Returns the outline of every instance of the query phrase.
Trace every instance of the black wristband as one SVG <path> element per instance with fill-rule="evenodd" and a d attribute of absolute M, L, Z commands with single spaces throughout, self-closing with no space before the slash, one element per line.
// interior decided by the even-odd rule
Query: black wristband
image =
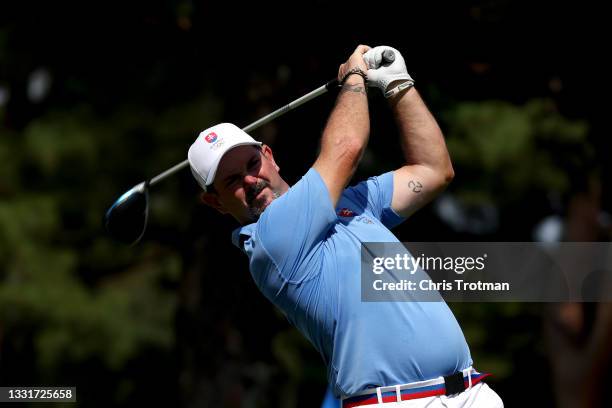
<path fill-rule="evenodd" d="M 341 85 L 343 85 L 346 81 L 350 75 L 355 74 L 360 75 L 363 79 L 365 84 L 367 84 L 367 77 L 366 75 L 360 68 L 356 67 L 357 68 L 353 68 L 347 72 L 344 76 L 341 81 Z"/>

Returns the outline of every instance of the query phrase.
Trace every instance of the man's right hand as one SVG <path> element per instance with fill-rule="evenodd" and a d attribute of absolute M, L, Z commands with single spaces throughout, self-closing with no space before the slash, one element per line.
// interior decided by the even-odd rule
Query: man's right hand
<path fill-rule="evenodd" d="M 338 81 L 341 82 L 346 74 L 348 72 L 352 69 L 357 68 L 361 70 L 364 74 L 367 72 L 368 68 L 364 59 L 364 54 L 372 48 L 366 45 L 359 45 L 350 56 L 346 62 L 340 65 L 338 72 Z M 360 77 L 356 73 L 355 77 Z"/>

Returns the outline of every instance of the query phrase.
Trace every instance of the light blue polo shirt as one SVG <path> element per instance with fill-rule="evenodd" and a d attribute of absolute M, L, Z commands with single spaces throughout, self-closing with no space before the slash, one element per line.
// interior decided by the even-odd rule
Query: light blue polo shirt
<path fill-rule="evenodd" d="M 328 369 L 328 379 L 336 397 L 352 395 L 367 388 L 408 383 L 450 374 L 469 367 L 472 363 L 468 346 L 456 319 L 445 302 L 361 302 L 361 242 L 399 242 L 389 230 L 404 220 L 391 209 L 393 189 L 393 172 L 369 179 L 345 190 L 334 210 L 327 188 L 318 172 L 311 168 L 302 179 L 269 205 L 257 221 L 234 231 L 233 242 L 248 255 L 252 277 L 264 295 L 284 313 L 290 322 L 300 330 L 321 354 Z"/>

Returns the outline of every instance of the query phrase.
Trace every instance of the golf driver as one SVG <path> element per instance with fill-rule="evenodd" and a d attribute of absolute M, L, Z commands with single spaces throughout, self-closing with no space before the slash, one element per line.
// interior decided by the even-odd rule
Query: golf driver
<path fill-rule="evenodd" d="M 144 181 L 136 185 L 119 197 L 106 212 L 104 218 L 104 224 L 106 229 L 113 238 L 121 242 L 132 245 L 137 244 L 144 234 L 147 225 L 149 205 L 149 188 L 164 179 L 176 173 L 189 165 L 188 160 L 184 160 L 149 180 Z M 297 99 L 252 123 L 242 129 L 244 132 L 248 133 L 307 102 L 331 90 L 339 87 L 338 79 L 333 79 L 322 86 Z M 383 61 L 388 64 L 394 62 L 395 56 L 392 51 L 384 51 L 383 56 Z"/>

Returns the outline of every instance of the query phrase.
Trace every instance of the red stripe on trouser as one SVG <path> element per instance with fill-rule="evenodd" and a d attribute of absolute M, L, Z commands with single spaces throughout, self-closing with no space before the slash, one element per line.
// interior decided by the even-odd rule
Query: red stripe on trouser
<path fill-rule="evenodd" d="M 401 401 L 423 398 L 445 394 L 445 388 L 442 383 L 442 388 L 434 390 L 430 390 L 419 392 L 412 392 L 404 394 L 401 394 Z M 342 408 L 352 408 L 360 406 L 376 404 L 378 403 L 378 398 L 374 393 L 374 396 L 365 400 L 350 402 L 346 402 L 342 404 Z M 485 378 L 492 374 L 480 374 L 474 379 L 472 379 L 472 386 L 477 384 Z M 396 394 L 391 396 L 386 396 L 382 398 L 382 403 L 393 402 L 397 402 L 397 398 Z M 464 380 L 464 384 L 467 390 L 469 386 L 469 380 Z M 406 390 L 402 390 L 399 392 L 406 392 Z"/>

